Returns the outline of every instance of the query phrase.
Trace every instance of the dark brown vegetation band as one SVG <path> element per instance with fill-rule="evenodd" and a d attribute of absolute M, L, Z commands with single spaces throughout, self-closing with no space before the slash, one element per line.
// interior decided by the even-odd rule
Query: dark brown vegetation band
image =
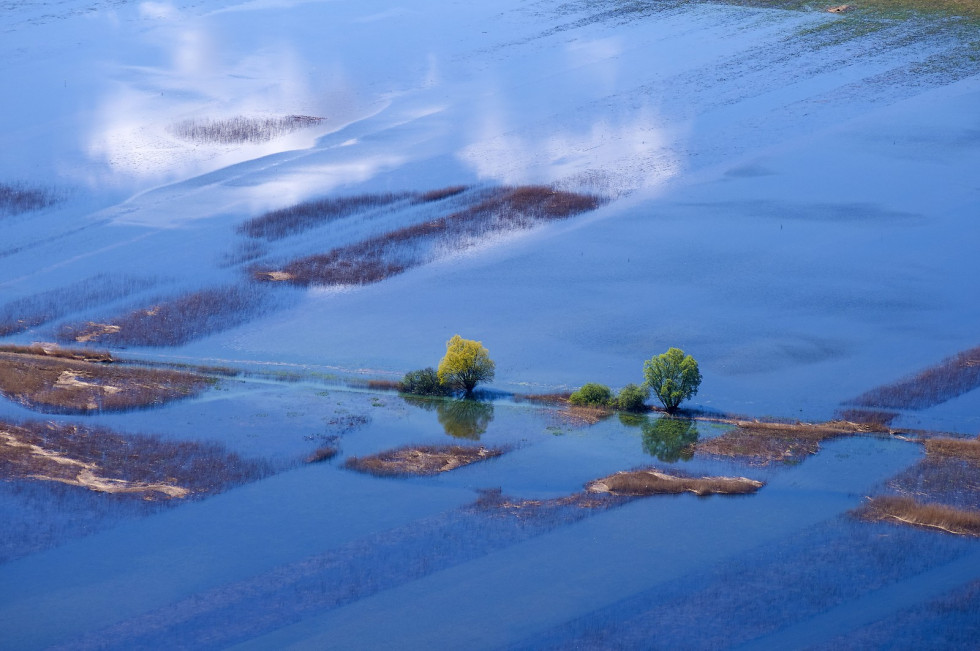
<path fill-rule="evenodd" d="M 874 389 L 855 398 L 851 403 L 857 406 L 881 409 L 925 409 L 941 403 L 980 387 L 980 346 L 957 354 L 942 361 L 938 364 L 897 382 Z"/>
<path fill-rule="evenodd" d="M 556 190 L 546 186 L 524 186 L 511 188 L 499 188 L 486 192 L 475 205 L 442 217 L 399 229 L 321 254 L 301 258 L 288 263 L 280 269 L 259 268 L 253 269 L 253 278 L 264 281 L 282 281 L 298 285 L 359 285 L 375 283 L 425 263 L 436 256 L 437 251 L 465 248 L 471 241 L 498 233 L 528 229 L 540 222 L 561 219 L 596 208 L 601 202 L 598 197 Z"/>

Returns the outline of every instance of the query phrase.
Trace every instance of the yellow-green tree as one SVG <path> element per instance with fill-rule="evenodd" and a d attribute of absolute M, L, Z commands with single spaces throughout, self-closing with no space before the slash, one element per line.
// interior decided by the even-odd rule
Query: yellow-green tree
<path fill-rule="evenodd" d="M 464 339 L 455 334 L 447 343 L 447 352 L 440 362 L 437 371 L 439 381 L 455 390 L 462 390 L 467 394 L 471 394 L 477 383 L 490 381 L 494 378 L 495 365 L 489 356 L 487 349 L 478 341 Z"/>

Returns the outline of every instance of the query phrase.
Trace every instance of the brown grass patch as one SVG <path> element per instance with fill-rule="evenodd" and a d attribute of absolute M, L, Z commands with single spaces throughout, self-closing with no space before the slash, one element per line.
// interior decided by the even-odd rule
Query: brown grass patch
<path fill-rule="evenodd" d="M 742 477 L 690 477 L 677 474 L 670 474 L 654 469 L 645 469 L 619 472 L 609 476 L 589 482 L 586 486 L 586 490 L 591 493 L 609 493 L 614 495 L 637 496 L 645 496 L 659 494 L 677 494 L 685 492 L 691 492 L 699 496 L 705 496 L 715 494 L 744 494 L 753 493 L 763 486 L 763 482 Z"/>
<path fill-rule="evenodd" d="M 75 360 L 97 363 L 110 363 L 114 360 L 109 352 L 80 348 L 64 348 L 54 343 L 35 343 L 28 346 L 18 345 L 0 345 L 0 352 Z"/>
<path fill-rule="evenodd" d="M 555 405 L 566 405 L 571 394 L 570 392 L 562 392 L 560 393 L 538 394 L 515 394 L 512 399 L 516 402 L 528 402 L 536 404 Z"/>
<path fill-rule="evenodd" d="M 860 425 L 841 421 L 822 424 L 793 424 L 737 421 L 737 427 L 718 437 L 697 442 L 696 452 L 713 456 L 728 457 L 745 461 L 753 465 L 768 465 L 775 462 L 786 463 L 796 463 L 818 451 L 820 442 L 865 431 Z"/>
<path fill-rule="evenodd" d="M 502 455 L 507 451 L 501 448 L 489 448 L 482 446 L 471 446 L 451 445 L 441 446 L 430 445 L 426 446 L 409 446 L 383 452 L 366 457 L 350 457 L 343 466 L 351 469 L 383 477 L 421 475 L 433 475 L 453 470 L 460 467 Z"/>
<path fill-rule="evenodd" d="M 936 504 L 923 504 L 910 497 L 898 496 L 884 496 L 871 498 L 863 505 L 853 512 L 856 516 L 866 520 L 891 522 L 914 526 L 934 529 L 953 534 L 980 537 L 980 511 L 962 509 Z"/>
<path fill-rule="evenodd" d="M 167 441 L 153 436 L 125 435 L 103 428 L 86 428 L 77 425 L 33 422 L 16 424 L 0 421 L 0 477 L 6 480 L 16 479 L 59 483 L 98 492 L 151 500 L 181 498 L 218 492 L 228 486 L 260 478 L 272 472 L 265 464 L 245 460 L 217 445 L 185 441 Z"/>
<path fill-rule="evenodd" d="M 871 431 L 889 431 L 889 426 L 899 414 L 895 412 L 878 410 L 858 409 L 846 409 L 837 411 L 836 416 L 838 420 L 850 422 L 865 426 Z"/>
<path fill-rule="evenodd" d="M 8 352 L 0 352 L 0 392 L 7 398 L 34 410 L 56 413 L 87 413 L 97 411 L 121 411 L 155 406 L 198 394 L 213 383 L 208 378 L 192 373 L 169 370 L 160 370 L 90 362 L 81 359 Z"/>
<path fill-rule="evenodd" d="M 948 457 L 970 461 L 976 464 L 980 464 L 980 439 L 932 438 L 934 439 L 927 439 L 923 442 L 925 447 L 926 453 L 931 456 L 942 457 Z"/>
<path fill-rule="evenodd" d="M 874 408 L 911 409 L 916 410 L 928 408 L 946 401 L 980 387 L 980 346 L 945 359 L 939 363 L 916 374 L 902 379 L 897 382 L 874 389 L 859 396 L 849 403 L 857 406 Z"/>
<path fill-rule="evenodd" d="M 102 323 L 92 322 L 69 324 L 61 327 L 57 335 L 58 341 L 84 343 L 96 342 L 113 346 L 176 346 L 241 324 L 263 310 L 265 294 L 254 287 L 229 286 L 204 289 L 170 299 L 109 319 Z"/>
<path fill-rule="evenodd" d="M 366 383 L 366 387 L 373 390 L 396 391 L 401 391 L 401 382 L 394 380 L 370 380 Z"/>
<path fill-rule="evenodd" d="M 602 202 L 598 197 L 562 191 L 545 186 L 502 187 L 485 193 L 481 200 L 474 205 L 446 216 L 396 230 L 321 254 L 294 260 L 280 269 L 256 268 L 252 270 L 253 279 L 267 282 L 273 273 L 288 274 L 287 282 L 298 285 L 361 285 L 375 283 L 430 261 L 448 250 L 462 250 L 472 245 L 474 241 L 499 233 L 529 229 L 541 222 L 562 219 L 596 208 Z"/>

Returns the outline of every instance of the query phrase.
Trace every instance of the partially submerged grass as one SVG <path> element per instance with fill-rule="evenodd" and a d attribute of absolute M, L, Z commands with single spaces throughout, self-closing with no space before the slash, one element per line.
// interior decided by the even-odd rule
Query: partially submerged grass
<path fill-rule="evenodd" d="M 321 446 L 308 455 L 305 460 L 306 463 L 317 463 L 329 460 L 335 457 L 339 454 L 340 450 L 338 446 L 334 444 L 328 444 Z"/>
<path fill-rule="evenodd" d="M 906 496 L 883 496 L 871 498 L 853 513 L 858 517 L 867 520 L 892 522 L 919 527 L 934 529 L 953 534 L 980 537 L 980 511 L 962 509 L 936 504 L 925 504 Z"/>
<path fill-rule="evenodd" d="M 637 496 L 644 496 L 660 494 L 677 494 L 685 492 L 691 492 L 699 496 L 705 496 L 715 494 L 744 494 L 753 493 L 763 486 L 763 482 L 742 477 L 726 477 L 720 476 L 692 477 L 675 473 L 666 473 L 654 468 L 620 472 L 591 482 L 586 485 L 586 490 L 591 493 L 609 493 L 614 495 Z"/>
<path fill-rule="evenodd" d="M 0 216 L 19 214 L 43 209 L 57 202 L 57 196 L 49 190 L 21 184 L 14 184 L 0 183 Z"/>
<path fill-rule="evenodd" d="M 941 403 L 980 387 L 980 347 L 975 347 L 943 360 L 936 365 L 891 384 L 876 388 L 861 395 L 849 403 L 857 406 L 881 409 L 925 409 Z"/>
<path fill-rule="evenodd" d="M 170 129 L 171 133 L 179 138 L 197 143 L 208 144 L 239 144 L 267 142 L 298 130 L 315 126 L 323 122 L 326 118 L 304 115 L 286 115 L 288 116 L 262 118 L 239 116 L 226 119 L 188 119 L 174 124 Z"/>
<path fill-rule="evenodd" d="M 0 345 L 0 353 L 11 353 L 23 355 L 30 355 L 62 359 L 77 360 L 89 362 L 110 363 L 114 361 L 110 353 L 106 351 L 81 348 L 64 348 L 52 343 L 36 343 L 29 345 Z"/>
<path fill-rule="evenodd" d="M 151 278 L 127 277 L 120 277 L 107 274 L 100 274 L 64 287 L 37 293 L 30 296 L 8 302 L 0 306 L 0 336 L 6 336 L 24 331 L 54 320 L 77 311 L 107 303 L 152 287 L 157 281 Z"/>
<path fill-rule="evenodd" d="M 866 431 L 856 423 L 834 422 L 819 424 L 797 423 L 793 424 L 752 421 L 738 421 L 735 428 L 718 437 L 697 442 L 696 452 L 712 456 L 728 457 L 747 462 L 752 465 L 768 465 L 774 463 L 796 463 L 817 452 L 822 441 Z"/>
<path fill-rule="evenodd" d="M 556 512 L 571 509 L 602 510 L 622 504 L 631 498 L 627 496 L 615 495 L 608 493 L 593 493 L 582 491 L 565 496 L 546 499 L 530 499 L 504 496 L 501 489 L 480 490 L 480 495 L 471 508 L 476 511 L 489 514 L 511 516 L 522 519 L 553 517 Z"/>
<path fill-rule="evenodd" d="M 318 199 L 267 212 L 257 217 L 247 220 L 238 227 L 238 232 L 253 238 L 261 238 L 272 241 L 281 239 L 310 229 L 331 221 L 347 217 L 370 209 L 384 207 L 412 196 L 407 193 L 385 193 L 383 194 L 366 194 L 333 198 Z"/>
<path fill-rule="evenodd" d="M 95 342 L 110 346 L 176 346 L 242 324 L 262 310 L 265 304 L 265 294 L 255 287 L 228 286 L 204 289 L 158 302 L 143 308 L 99 322 L 87 322 L 63 325 L 57 333 L 58 341 L 84 343 Z"/>
<path fill-rule="evenodd" d="M 438 201 L 461 194 L 470 188 L 466 185 L 456 185 L 454 186 L 448 186 L 444 188 L 428 191 L 420 194 L 415 197 L 415 203 L 428 203 Z"/>
<path fill-rule="evenodd" d="M 255 268 L 251 273 L 256 280 L 285 282 L 297 285 L 361 285 L 375 283 L 425 263 L 446 252 L 466 249 L 476 241 L 500 233 L 529 229 L 541 222 L 562 219 L 596 208 L 602 202 L 598 197 L 556 190 L 545 186 L 500 187 L 484 194 L 481 200 L 467 208 L 442 217 L 389 232 L 321 254 L 301 258 L 288 263 L 279 269 Z"/>
<path fill-rule="evenodd" d="M 124 434 L 103 428 L 91 428 L 70 424 L 27 422 L 18 424 L 0 421 L 0 479 L 55 482 L 96 492 L 149 500 L 184 498 L 216 493 L 230 486 L 258 479 L 272 473 L 268 464 L 244 459 L 218 445 L 191 441 L 172 441 L 153 436 Z"/>
<path fill-rule="evenodd" d="M 194 373 L 123 366 L 116 364 L 95 363 L 81 359 L 9 352 L 0 352 L 0 394 L 33 410 L 55 413 L 87 413 L 101 411 L 121 411 L 151 407 L 198 394 L 214 383 L 210 379 Z"/>
<path fill-rule="evenodd" d="M 507 451 L 502 448 L 489 448 L 481 446 L 448 445 L 444 446 L 424 445 L 422 446 L 409 446 L 383 452 L 365 457 L 351 457 L 344 463 L 345 467 L 362 472 L 384 477 L 423 475 L 433 475 L 452 470 L 470 464 L 499 456 Z"/>
<path fill-rule="evenodd" d="M 838 420 L 850 422 L 865 426 L 873 431 L 889 431 L 889 427 L 894 420 L 899 414 L 895 412 L 879 410 L 861 409 L 845 409 L 838 410 L 835 416 Z"/>

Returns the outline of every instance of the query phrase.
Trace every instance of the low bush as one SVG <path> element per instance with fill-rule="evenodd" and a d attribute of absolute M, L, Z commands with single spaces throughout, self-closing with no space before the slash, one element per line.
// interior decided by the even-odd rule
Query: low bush
<path fill-rule="evenodd" d="M 451 388 L 440 381 L 434 368 L 428 367 L 428 368 L 411 371 L 406 373 L 398 388 L 401 392 L 415 395 L 428 396 L 448 396 L 451 392 Z"/>
<path fill-rule="evenodd" d="M 587 383 L 571 394 L 568 399 L 570 404 L 578 406 L 603 407 L 609 407 L 613 402 L 612 392 L 608 386 L 596 383 Z"/>
<path fill-rule="evenodd" d="M 635 412 L 640 412 L 648 410 L 645 401 L 649 395 L 649 391 L 646 387 L 637 385 L 631 383 L 622 388 L 615 400 L 615 404 L 616 408 L 622 411 Z"/>

